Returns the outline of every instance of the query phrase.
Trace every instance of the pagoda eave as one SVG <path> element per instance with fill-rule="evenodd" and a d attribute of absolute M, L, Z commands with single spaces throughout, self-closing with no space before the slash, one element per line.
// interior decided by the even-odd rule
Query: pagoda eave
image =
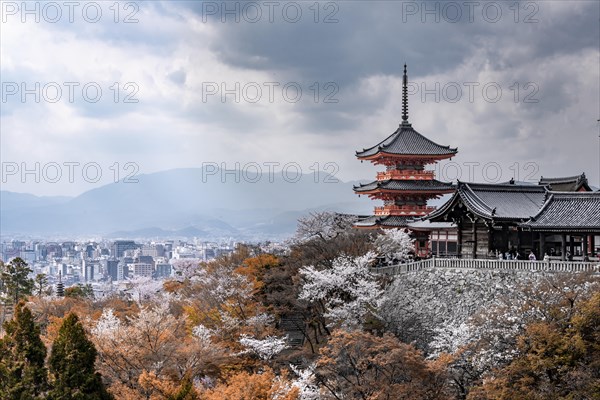
<path fill-rule="evenodd" d="M 395 189 L 375 189 L 367 191 L 362 191 L 354 190 L 357 195 L 367 195 L 370 197 L 375 198 L 379 195 L 386 195 L 390 194 L 394 196 L 406 195 L 410 195 L 412 196 L 416 195 L 435 196 L 441 196 L 445 194 L 450 194 L 454 192 L 454 187 L 446 190 L 441 189 L 439 190 L 421 190 L 413 191 L 401 189 L 393 190 Z"/>
<path fill-rule="evenodd" d="M 374 230 L 385 229 L 385 227 L 378 224 L 373 224 L 375 225 L 366 226 L 354 225 L 355 230 L 356 229 L 367 230 Z"/>
<path fill-rule="evenodd" d="M 358 220 L 353 226 L 360 229 L 370 229 L 393 228 L 400 228 L 408 226 L 409 221 L 411 221 L 416 217 L 408 216 L 398 216 L 384 215 L 380 216 L 376 215 L 374 215 Z"/>
<path fill-rule="evenodd" d="M 413 161 L 416 160 L 420 161 L 424 163 L 431 163 L 442 160 L 451 158 L 455 156 L 455 153 L 443 154 L 436 155 L 428 154 L 397 154 L 381 151 L 374 154 L 368 156 L 364 156 L 356 155 L 359 160 L 364 161 L 369 161 L 375 164 L 386 164 L 384 165 L 392 164 L 396 161 L 409 160 Z"/>

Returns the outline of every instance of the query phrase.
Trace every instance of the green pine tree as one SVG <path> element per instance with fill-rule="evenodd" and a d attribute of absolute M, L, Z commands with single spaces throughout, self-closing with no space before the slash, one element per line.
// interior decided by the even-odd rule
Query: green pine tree
<path fill-rule="evenodd" d="M 37 274 L 34 279 L 34 283 L 35 293 L 38 297 L 40 297 L 45 294 L 48 294 L 49 288 L 47 275 L 42 273 L 41 274 Z"/>
<path fill-rule="evenodd" d="M 75 313 L 70 313 L 64 320 L 59 330 L 58 335 L 53 344 L 49 362 L 49 366 L 53 387 L 50 394 L 49 399 L 54 400 L 108 400 L 112 398 L 102 383 L 100 374 L 95 372 L 95 363 L 97 352 L 92 342 L 87 338 L 83 327 Z"/>
<path fill-rule="evenodd" d="M 0 399 L 31 400 L 44 398 L 43 395 L 47 389 L 47 372 L 44 365 L 46 354 L 46 348 L 40 338 L 40 328 L 35 324 L 31 311 L 21 302 L 16 306 L 13 320 L 4 323 L 6 334 L 0 341 Z"/>
<path fill-rule="evenodd" d="M 0 278 L 1 286 L 8 300 L 17 304 L 20 299 L 25 299 L 27 296 L 32 294 L 34 283 L 33 279 L 29 278 L 29 275 L 32 271 L 24 260 L 18 257 L 11 260 L 9 264 L 4 264 L 2 269 L 0 272 Z"/>

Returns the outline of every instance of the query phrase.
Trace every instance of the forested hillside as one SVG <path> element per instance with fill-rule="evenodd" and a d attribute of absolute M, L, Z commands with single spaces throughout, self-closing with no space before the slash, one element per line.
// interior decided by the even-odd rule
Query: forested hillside
<path fill-rule="evenodd" d="M 233 254 L 201 265 L 179 263 L 175 276 L 162 282 L 140 279 L 130 282 L 127 292 L 112 291 L 98 297 L 85 288 L 66 288 L 64 298 L 51 292 L 42 278 L 27 277 L 28 266 L 18 258 L 2 266 L 3 314 L 9 316 L 0 339 L 0 399 L 204 399 L 208 400 L 383 399 L 588 399 L 600 397 L 600 278 L 592 273 L 552 274 L 428 270 L 390 278 L 369 272 L 374 263 L 409 260 L 411 245 L 408 235 L 395 229 L 379 235 L 349 228 L 349 220 L 323 212 L 300 221 L 296 237 L 288 253 L 268 254 L 258 246 L 240 246 Z"/>

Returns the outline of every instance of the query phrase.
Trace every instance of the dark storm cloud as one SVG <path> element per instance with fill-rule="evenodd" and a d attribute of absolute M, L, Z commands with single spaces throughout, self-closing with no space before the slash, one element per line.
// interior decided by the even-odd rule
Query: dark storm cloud
<path fill-rule="evenodd" d="M 132 24 L 114 23 L 110 2 L 102 2 L 104 17 L 98 24 L 82 23 L 35 24 L 20 30 L 12 20 L 2 27 L 4 37 L 13 38 L 8 48 L 3 41 L 2 80 L 47 82 L 58 80 L 98 81 L 106 94 L 100 103 L 48 104 L 14 101 L 2 105 L 3 127 L 11 126 L 11 143 L 3 142 L 3 154 L 42 157 L 46 149 L 38 121 L 51 120 L 53 126 L 45 126 L 62 144 L 52 148 L 68 155 L 93 151 L 111 161 L 116 152 L 147 162 L 156 170 L 197 163 L 198 158 L 260 160 L 264 157 L 288 157 L 310 165 L 318 158 L 339 163 L 344 179 L 373 175 L 353 158 L 355 150 L 373 145 L 393 132 L 400 121 L 402 65 L 407 62 L 410 84 L 432 86 L 456 82 L 498 83 L 504 92 L 498 103 L 481 98 L 481 85 L 473 102 L 462 98 L 456 102 L 410 94 L 410 120 L 424 136 L 461 149 L 456 161 L 496 160 L 504 165 L 532 160 L 544 165 L 544 175 L 569 174 L 568 168 L 596 173 L 597 127 L 598 92 L 599 2 L 522 1 L 517 23 L 514 19 L 515 2 L 480 2 L 471 22 L 465 15 L 455 23 L 421 11 L 425 7 L 441 9 L 457 3 L 465 13 L 464 2 L 343 1 L 318 3 L 319 21 L 314 21 L 315 1 L 297 2 L 304 16 L 295 24 L 282 17 L 281 8 L 293 2 L 280 2 L 273 23 L 265 16 L 254 24 L 245 20 L 243 15 L 231 16 L 223 23 L 219 14 L 206 15 L 206 6 L 242 7 L 253 2 L 219 1 L 140 2 L 135 16 L 139 21 Z M 202 85 L 208 82 L 227 85 L 271 82 L 299 84 L 304 93 L 297 103 L 284 101 L 278 88 L 275 102 L 262 100 L 255 104 L 247 100 L 223 102 L 219 94 L 203 100 Z M 126 83 L 132 81 L 140 84 L 139 103 L 127 104 L 111 102 L 109 86 L 114 82 Z M 481 10 L 491 4 L 502 8 L 502 18 L 494 23 L 483 17 Z M 534 102 L 524 101 L 526 83 L 536 84 Z M 513 101 L 515 82 L 521 86 L 518 101 Z M 422 8 L 408 16 L 407 6 Z M 319 99 L 313 99 L 315 83 L 319 89 Z M 324 23 L 327 14 L 338 22 Z M 335 94 L 324 87 L 334 83 Z M 256 3 L 266 12 L 265 1 Z M 24 34 L 30 40 L 18 42 Z"/>
<path fill-rule="evenodd" d="M 447 37 L 447 28 L 456 29 L 456 24 L 441 24 L 403 23 L 398 21 L 401 14 L 401 4 L 392 2 L 339 2 L 339 11 L 334 15 L 338 22 L 330 23 L 316 23 L 304 7 L 305 17 L 295 23 L 290 23 L 280 18 L 271 23 L 264 19 L 254 24 L 242 21 L 238 23 L 211 20 L 207 22 L 219 30 L 220 39 L 213 49 L 223 61 L 236 67 L 277 71 L 287 71 L 298 78 L 334 79 L 341 85 L 372 74 L 398 74 L 405 60 L 422 73 L 443 70 L 459 63 L 465 50 L 472 46 L 468 41 L 456 41 L 450 45 L 441 38 Z"/>
<path fill-rule="evenodd" d="M 497 46 L 485 47 L 495 67 L 508 68 L 519 63 L 519 59 L 510 59 L 501 54 L 511 45 L 527 47 L 527 57 L 546 57 L 561 53 L 575 53 L 584 48 L 596 47 L 599 30 L 598 17 L 598 5 L 593 2 L 584 2 L 559 14 L 553 11 L 547 2 L 522 2 L 519 17 L 514 16 L 514 3 L 482 2 L 473 10 L 473 22 L 468 21 L 466 6 L 461 6 L 464 16 L 455 23 L 449 22 L 442 17 L 426 14 L 423 10 L 414 15 L 406 15 L 407 4 L 414 4 L 421 9 L 429 6 L 421 2 L 357 1 L 337 2 L 336 23 L 315 23 L 313 12 L 306 3 L 301 3 L 304 17 L 295 23 L 287 22 L 275 13 L 274 23 L 269 22 L 265 15 L 256 23 L 250 23 L 241 18 L 239 23 L 230 15 L 224 15 L 226 23 L 220 20 L 223 4 L 234 4 L 240 2 L 204 2 L 218 5 L 217 15 L 207 15 L 201 3 L 181 3 L 191 7 L 200 17 L 219 31 L 219 41 L 212 47 L 222 61 L 236 67 L 277 71 L 287 71 L 291 74 L 318 79 L 334 79 L 341 84 L 347 84 L 365 76 L 376 74 L 401 74 L 401 65 L 406 62 L 422 76 L 451 69 L 464 60 L 466 56 L 490 41 Z M 481 11 L 487 3 L 499 4 L 503 15 L 496 23 L 488 16 L 486 21 Z M 439 14 L 443 15 L 444 2 L 429 2 L 439 7 Z M 530 14 L 532 21 L 524 22 Z M 536 9 L 527 7 L 535 3 Z M 460 5 L 465 2 L 453 2 Z"/>
<path fill-rule="evenodd" d="M 339 87 L 338 105 L 316 105 L 304 102 L 298 105 L 306 115 L 304 128 L 343 132 L 361 116 L 370 115 L 381 107 L 383 99 L 359 97 L 356 93 L 360 79 L 376 75 L 402 76 L 402 63 L 408 62 L 410 79 L 417 80 L 421 77 L 453 70 L 479 52 L 481 61 L 494 70 L 505 71 L 508 75 L 502 85 L 509 96 L 508 87 L 515 82 L 536 82 L 537 71 L 518 71 L 521 65 L 536 58 L 543 59 L 561 54 L 573 54 L 587 48 L 597 48 L 599 34 L 598 5 L 591 2 L 578 3 L 573 7 L 557 11 L 550 4 L 542 2 L 521 2 L 519 14 L 515 15 L 515 3 L 481 2 L 473 12 L 473 22 L 466 15 L 468 10 L 458 1 L 464 15 L 456 24 L 423 12 L 423 7 L 439 7 L 440 13 L 445 2 L 431 2 L 425 6 L 421 2 L 337 1 L 336 23 L 315 23 L 313 11 L 308 9 L 308 3 L 301 3 L 304 17 L 295 23 L 288 23 L 276 13 L 274 22 L 269 22 L 265 16 L 256 23 L 250 23 L 241 18 L 239 23 L 230 15 L 221 16 L 221 8 L 213 15 L 206 15 L 206 6 L 196 3 L 180 3 L 186 7 L 191 7 L 205 23 L 217 29 L 219 40 L 210 45 L 220 61 L 235 68 L 271 71 L 282 81 L 333 82 Z M 562 83 L 556 80 L 556 86 L 539 87 L 540 98 L 546 105 L 523 103 L 521 107 L 534 116 L 547 108 L 553 112 L 561 108 Z M 497 22 L 491 22 L 491 11 L 485 19 L 482 11 L 488 3 L 501 6 L 502 16 Z M 407 15 L 407 3 L 415 4 L 420 9 L 416 14 Z M 477 76 L 455 77 L 467 81 L 473 81 Z M 223 2 L 204 2 L 223 7 Z M 234 2 L 228 2 L 230 9 L 235 9 Z"/>

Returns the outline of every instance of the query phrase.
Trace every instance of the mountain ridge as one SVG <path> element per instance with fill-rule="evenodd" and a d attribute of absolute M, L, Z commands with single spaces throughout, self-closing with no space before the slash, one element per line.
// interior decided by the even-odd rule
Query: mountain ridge
<path fill-rule="evenodd" d="M 131 234 L 153 228 L 162 229 L 166 235 L 192 226 L 198 234 L 205 233 L 205 237 L 220 236 L 231 236 L 245 239 L 290 236 L 295 230 L 297 218 L 312 211 L 327 209 L 334 211 L 357 213 L 369 212 L 372 206 L 367 198 L 359 198 L 351 190 L 356 181 L 331 183 L 335 178 L 324 172 L 318 172 L 319 182 L 315 182 L 315 174 L 296 175 L 297 181 L 286 180 L 280 173 L 269 176 L 261 174 L 245 179 L 241 171 L 209 175 L 201 168 L 181 168 L 136 176 L 137 183 L 114 182 L 85 192 L 75 197 L 59 196 L 41 196 L 0 190 L 0 231 L 2 235 L 27 234 L 45 235 L 86 234 L 112 235 L 116 233 Z"/>

